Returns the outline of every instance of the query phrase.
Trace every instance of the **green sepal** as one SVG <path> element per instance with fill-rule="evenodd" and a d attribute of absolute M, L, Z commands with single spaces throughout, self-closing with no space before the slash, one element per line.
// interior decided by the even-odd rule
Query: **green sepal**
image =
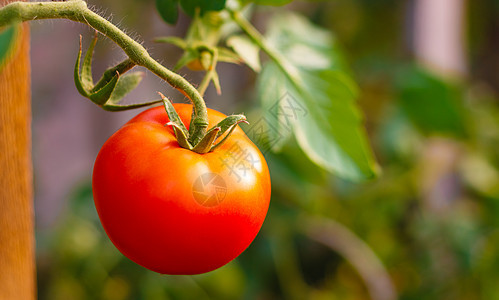
<path fill-rule="evenodd" d="M 137 104 L 123 105 L 119 103 L 123 98 L 141 82 L 144 72 L 138 72 L 120 76 L 135 66 L 135 64 L 132 60 L 128 58 L 115 66 L 107 69 L 94 87 L 91 71 L 91 67 L 93 50 L 97 41 L 97 33 L 86 53 L 80 73 L 80 67 L 82 51 L 82 38 L 80 35 L 80 45 L 74 71 L 74 78 L 77 89 L 81 95 L 88 98 L 93 102 L 100 106 L 105 110 L 112 111 L 119 111 L 137 108 L 161 102 L 163 100 L 156 100 Z"/>
<path fill-rule="evenodd" d="M 235 52 L 223 47 L 219 47 L 217 48 L 218 54 L 218 60 L 219 62 L 223 62 L 236 64 L 240 64 L 243 62 L 242 61 L 241 57 L 237 54 Z"/>
<path fill-rule="evenodd" d="M 94 87 L 92 75 L 92 71 L 91 67 L 94 49 L 97 42 L 98 34 L 97 32 L 96 32 L 93 39 L 89 46 L 89 47 L 86 52 L 82 65 L 81 74 L 80 73 L 80 78 L 82 85 L 87 91 L 92 89 Z M 80 43 L 81 41 L 81 35 L 80 37 Z"/>
<path fill-rule="evenodd" d="M 220 127 L 213 127 L 213 128 L 209 130 L 203 138 L 196 144 L 192 150 L 193 151 L 197 153 L 203 154 L 208 152 L 211 151 L 212 145 L 213 143 L 216 139 L 221 129 Z"/>
<path fill-rule="evenodd" d="M 191 150 L 193 149 L 192 145 L 188 142 L 189 133 L 187 129 L 175 110 L 172 104 L 169 99 L 165 97 L 162 93 L 158 92 L 158 93 L 162 99 L 164 106 L 170 121 L 164 125 L 169 125 L 173 127 L 174 132 L 178 142 L 181 147 Z"/>
<path fill-rule="evenodd" d="M 213 56 L 209 51 L 201 51 L 199 55 L 199 59 L 202 66 L 204 70 L 209 70 L 212 68 Z"/>
<path fill-rule="evenodd" d="M 198 59 L 199 55 L 197 51 L 190 49 L 186 49 L 184 53 L 175 66 L 174 65 L 173 71 L 177 71 L 188 64 L 188 63 L 197 59 Z"/>
<path fill-rule="evenodd" d="M 244 122 L 248 123 L 245 116 L 241 114 L 239 115 L 231 115 L 227 117 L 218 123 L 215 127 L 219 127 L 222 129 L 221 130 L 218 137 L 224 134 L 227 130 L 236 125 L 242 122 Z"/>
<path fill-rule="evenodd" d="M 95 92 L 101 89 L 110 81 L 116 76 L 116 73 L 123 74 L 128 71 L 135 66 L 135 63 L 128 58 L 123 61 L 115 66 L 107 69 L 103 74 L 102 76 L 92 89 L 91 93 Z M 128 75 L 123 75 L 121 79 Z M 118 86 L 120 85 L 118 82 Z M 141 73 L 143 72 L 138 72 Z"/>
<path fill-rule="evenodd" d="M 172 36 L 168 36 L 170 37 L 162 37 L 154 39 L 154 42 L 161 43 L 166 43 L 171 44 L 180 48 L 184 50 L 187 48 L 187 44 L 185 40 L 181 38 Z"/>
<path fill-rule="evenodd" d="M 121 111 L 133 109 L 147 106 L 155 104 L 162 102 L 162 100 L 156 100 L 152 101 L 143 103 L 133 104 L 122 105 L 118 103 L 107 102 L 103 105 L 101 106 L 104 110 L 109 111 Z"/>
<path fill-rule="evenodd" d="M 173 105 L 169 99 L 165 97 L 162 93 L 158 92 L 163 101 L 164 106 L 170 121 L 171 122 L 177 125 L 184 133 L 187 137 L 188 133 L 187 128 L 186 128 L 181 119 L 178 115 L 173 106 Z"/>
<path fill-rule="evenodd" d="M 143 103 L 124 105 L 119 103 L 127 93 L 134 89 L 138 85 L 142 79 L 144 74 L 143 72 L 135 72 L 137 73 L 128 74 L 118 77 L 118 81 L 110 97 L 102 106 L 103 110 L 114 111 L 118 111 L 132 109 L 150 105 L 162 102 L 162 100 L 156 100 Z M 117 77 L 117 75 L 114 76 Z"/>
<path fill-rule="evenodd" d="M 89 95 L 90 100 L 99 105 L 103 105 L 105 103 L 111 98 L 112 94 L 116 87 L 118 83 L 119 77 L 119 73 L 116 73 L 116 74 L 104 87 L 97 91 Z"/>
<path fill-rule="evenodd" d="M 119 76 L 117 84 L 112 93 L 109 99 L 110 102 L 115 103 L 119 102 L 122 99 L 130 92 L 137 87 L 142 80 L 145 74 L 144 72 L 133 72 L 135 73 L 126 74 L 122 76 Z"/>
<path fill-rule="evenodd" d="M 81 80 L 80 75 L 80 65 L 82 50 L 82 36 L 80 35 L 79 51 L 78 54 L 74 70 L 74 77 L 75 85 L 79 93 L 83 96 L 88 98 L 90 94 L 84 86 Z"/>
<path fill-rule="evenodd" d="M 179 125 L 173 122 L 169 122 L 164 126 L 172 126 L 176 137 L 177 141 L 181 147 L 189 150 L 193 150 L 193 148 L 189 141 L 188 142 L 188 138 L 185 133 Z"/>
<path fill-rule="evenodd" d="M 245 116 L 243 115 L 232 115 L 227 117 L 216 125 L 215 127 L 219 127 L 221 129 L 217 136 L 217 139 L 224 135 L 225 132 L 228 131 L 226 135 L 217 143 L 211 147 L 210 151 L 212 151 L 223 144 L 231 134 L 238 124 L 244 122 L 244 123 L 248 123 Z"/>
<path fill-rule="evenodd" d="M 228 138 L 232 133 L 235 129 L 237 124 L 236 124 L 232 126 L 228 132 L 219 142 L 215 144 L 211 147 L 210 151 L 213 151 L 225 143 Z"/>
<path fill-rule="evenodd" d="M 214 69 L 211 76 L 212 76 L 211 81 L 212 81 L 218 95 L 221 95 L 222 91 L 221 92 L 221 87 L 219 78 L 218 74 Z"/>

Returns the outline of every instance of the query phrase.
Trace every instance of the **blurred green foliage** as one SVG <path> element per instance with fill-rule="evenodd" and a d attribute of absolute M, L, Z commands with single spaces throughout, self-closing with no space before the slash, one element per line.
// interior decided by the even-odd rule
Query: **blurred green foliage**
<path fill-rule="evenodd" d="M 449 82 L 413 67 L 409 49 L 406 19 L 410 10 L 410 1 L 382 0 L 333 0 L 307 4 L 305 11 L 312 21 L 330 29 L 343 45 L 360 86 L 360 104 L 365 114 L 368 133 L 383 173 L 372 182 L 356 183 L 341 180 L 316 166 L 303 152 L 294 137 L 282 145 L 279 154 L 267 154 L 273 185 L 271 207 L 261 232 L 251 246 L 233 262 L 211 273 L 193 276 L 165 276 L 154 273 L 134 264 L 119 253 L 104 234 L 93 205 L 90 182 L 77 186 L 69 202 L 68 210 L 54 230 L 37 233 L 39 299 L 353 299 L 370 299 L 367 285 L 351 261 L 332 249 L 314 240 L 302 229 L 309 219 L 318 216 L 338 222 L 369 246 L 386 268 L 400 299 L 499 299 L 499 131 L 499 83 L 491 80 L 488 63 L 497 62 L 497 50 L 489 48 L 493 39 L 491 26 L 497 23 L 497 1 L 469 1 L 472 55 L 470 80 L 463 82 Z M 262 115 L 257 106 L 253 114 Z M 477 17 L 477 11 L 488 12 Z"/>
<path fill-rule="evenodd" d="M 16 24 L 7 27 L 0 30 L 0 70 L 9 58 L 13 51 L 12 51 L 15 44 L 16 39 L 19 34 L 20 29 L 20 25 Z"/>

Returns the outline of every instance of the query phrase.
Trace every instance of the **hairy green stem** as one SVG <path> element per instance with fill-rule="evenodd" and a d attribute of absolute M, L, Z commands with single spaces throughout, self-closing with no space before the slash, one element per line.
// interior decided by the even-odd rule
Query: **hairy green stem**
<path fill-rule="evenodd" d="M 208 124 L 208 119 L 206 105 L 201 95 L 194 86 L 181 76 L 168 69 L 152 58 L 143 46 L 131 38 L 113 24 L 91 10 L 87 8 L 86 2 L 82 0 L 71 0 L 66 2 L 15 2 L 7 5 L 0 9 L 0 28 L 13 23 L 43 19 L 67 19 L 86 24 L 100 32 L 120 46 L 127 55 L 135 64 L 145 67 L 177 89 L 190 99 L 194 106 L 195 119 L 193 123 L 195 128 L 192 139 L 195 144 L 205 135 Z"/>

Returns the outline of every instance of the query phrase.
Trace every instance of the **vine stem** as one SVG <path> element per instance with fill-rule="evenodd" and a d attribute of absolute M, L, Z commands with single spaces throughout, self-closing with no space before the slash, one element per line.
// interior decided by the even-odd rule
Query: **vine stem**
<path fill-rule="evenodd" d="M 208 116 L 206 106 L 202 96 L 194 86 L 189 83 L 186 79 L 165 67 L 151 57 L 145 48 L 127 35 L 116 26 L 88 8 L 86 2 L 82 0 L 71 0 L 64 2 L 14 2 L 7 5 L 0 9 L 0 27 L 6 26 L 14 23 L 42 19 L 66 19 L 86 24 L 91 27 L 100 32 L 116 43 L 135 64 L 146 68 L 167 82 L 190 99 L 194 107 L 194 118 L 192 123 L 195 127 L 192 133 L 192 137 L 193 143 L 197 143 L 206 134 L 206 130 L 208 126 Z"/>
<path fill-rule="evenodd" d="M 268 55 L 270 59 L 274 61 L 278 66 L 286 75 L 289 79 L 296 87 L 300 87 L 301 80 L 298 72 L 296 68 L 287 61 L 280 53 L 270 46 L 262 35 L 249 21 L 245 19 L 243 15 L 238 11 L 229 10 L 233 21 L 241 28 L 246 35 Z"/>

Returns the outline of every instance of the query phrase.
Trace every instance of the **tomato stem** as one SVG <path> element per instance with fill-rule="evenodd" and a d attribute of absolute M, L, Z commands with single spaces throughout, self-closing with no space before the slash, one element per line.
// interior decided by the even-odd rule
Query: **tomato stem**
<path fill-rule="evenodd" d="M 81 0 L 70 0 L 65 2 L 14 2 L 7 5 L 0 9 L 0 27 L 6 26 L 13 23 L 42 19 L 66 19 L 86 24 L 100 32 L 120 46 L 134 64 L 145 67 L 158 76 L 163 79 L 191 100 L 194 107 L 193 120 L 192 124 L 193 128 L 190 140 L 195 146 L 205 135 L 208 127 L 208 118 L 206 106 L 203 98 L 196 88 L 180 75 L 170 70 L 152 58 L 143 46 L 134 40 L 110 22 L 88 8 L 86 2 Z"/>

